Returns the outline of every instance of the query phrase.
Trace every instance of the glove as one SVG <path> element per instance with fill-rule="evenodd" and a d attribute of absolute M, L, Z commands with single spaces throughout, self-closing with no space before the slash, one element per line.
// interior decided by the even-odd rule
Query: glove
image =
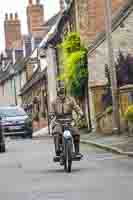
<path fill-rule="evenodd" d="M 50 113 L 49 115 L 49 119 L 52 121 L 55 116 L 55 114 L 54 113 Z"/>
<path fill-rule="evenodd" d="M 85 119 L 85 118 L 84 114 L 82 114 L 81 116 L 80 114 L 79 121 L 81 121 Z"/>

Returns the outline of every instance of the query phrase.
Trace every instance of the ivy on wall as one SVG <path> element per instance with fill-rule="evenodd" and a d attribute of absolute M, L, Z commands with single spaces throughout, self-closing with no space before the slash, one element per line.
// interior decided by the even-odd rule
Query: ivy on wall
<path fill-rule="evenodd" d="M 59 78 L 64 81 L 68 92 L 73 96 L 75 96 L 79 97 L 84 95 L 84 92 L 85 84 L 87 84 L 88 77 L 87 60 L 87 50 L 81 43 L 80 37 L 78 33 L 74 32 L 72 32 L 68 34 L 65 40 L 61 43 L 59 47 L 62 49 L 63 53 L 63 71 Z"/>

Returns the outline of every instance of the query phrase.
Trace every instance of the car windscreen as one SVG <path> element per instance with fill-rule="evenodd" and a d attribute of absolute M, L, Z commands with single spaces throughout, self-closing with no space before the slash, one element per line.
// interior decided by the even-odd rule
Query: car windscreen
<path fill-rule="evenodd" d="M 20 108 L 3 108 L 1 109 L 0 107 L 0 116 L 3 117 L 12 117 L 21 116 L 25 116 L 26 114 L 24 110 Z"/>

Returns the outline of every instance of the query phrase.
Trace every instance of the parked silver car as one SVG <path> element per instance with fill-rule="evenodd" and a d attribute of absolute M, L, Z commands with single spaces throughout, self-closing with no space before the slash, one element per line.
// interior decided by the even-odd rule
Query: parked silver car
<path fill-rule="evenodd" d="M 16 135 L 22 135 L 24 137 L 32 137 L 32 121 L 27 114 L 21 107 L 17 106 L 3 106 L 5 107 L 0 107 L 0 116 L 2 119 L 3 134 L 6 136 Z"/>

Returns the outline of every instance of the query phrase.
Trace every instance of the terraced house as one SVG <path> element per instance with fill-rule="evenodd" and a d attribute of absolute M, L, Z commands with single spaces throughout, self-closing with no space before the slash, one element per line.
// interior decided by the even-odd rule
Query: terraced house
<path fill-rule="evenodd" d="M 34 3 L 30 0 L 29 0 L 26 11 L 27 16 L 28 34 L 26 35 L 22 35 L 21 30 L 21 22 L 19 19 L 18 13 L 13 14 L 13 13 L 8 14 L 7 12 L 5 15 L 4 25 L 5 35 L 5 52 L 1 54 L 1 61 L 0 72 L 1 70 L 0 79 L 1 79 L 0 84 L 1 98 L 1 102 L 0 100 L 1 105 L 6 104 L 22 104 L 20 95 L 20 91 L 26 82 L 29 80 L 36 69 L 36 65 L 39 63 L 31 62 L 32 58 L 30 56 L 34 50 L 40 43 L 49 30 L 50 29 L 51 21 L 47 22 L 45 20 L 45 15 L 43 5 L 38 0 Z M 54 16 L 54 20 L 56 20 L 56 16 Z"/>

